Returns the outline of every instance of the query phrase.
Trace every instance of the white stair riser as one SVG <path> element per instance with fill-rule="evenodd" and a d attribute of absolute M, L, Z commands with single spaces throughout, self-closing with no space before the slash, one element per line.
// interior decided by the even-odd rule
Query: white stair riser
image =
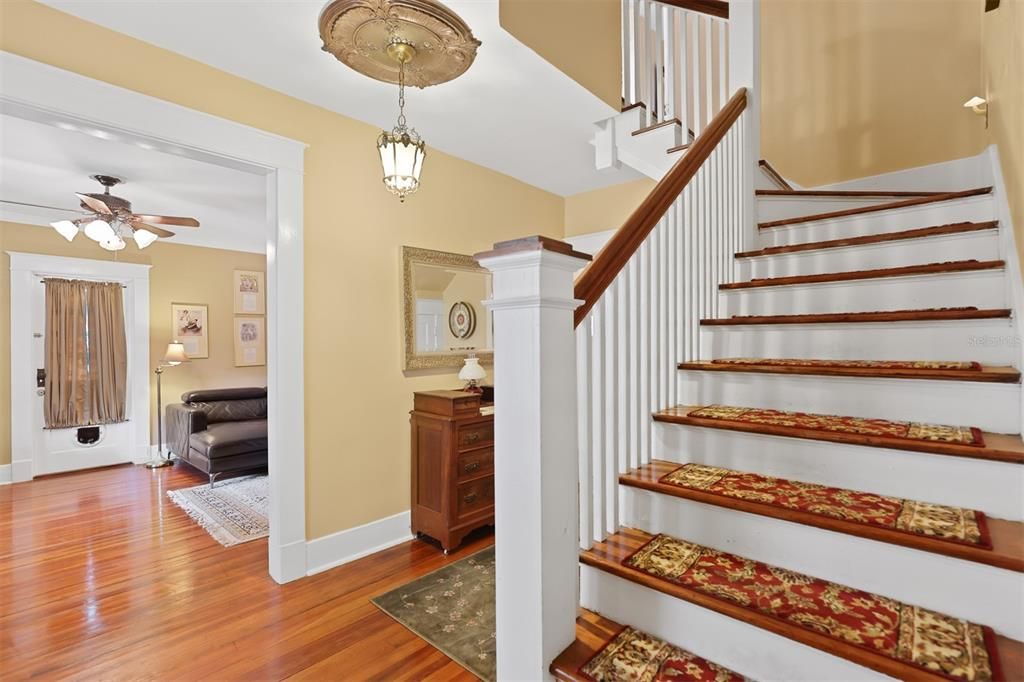
<path fill-rule="evenodd" d="M 972 426 L 994 433 L 1020 433 L 1020 385 L 976 382 L 839 377 L 685 370 L 680 373 L 680 403 L 690 405 L 722 404 L 862 417 Z"/>
<path fill-rule="evenodd" d="M 757 201 L 757 222 L 763 222 L 772 221 L 801 216 L 860 208 L 899 200 L 891 197 L 804 197 L 780 196 L 758 196 Z M 778 189 L 773 186 L 769 189 Z"/>
<path fill-rule="evenodd" d="M 999 633 L 1018 640 L 1024 639 L 1024 612 L 1016 607 L 1024 601 L 1024 574 L 937 554 L 720 507 L 623 486 L 625 490 L 624 524 L 653 534 L 664 533 L 713 548 L 902 601 L 993 627 Z"/>
<path fill-rule="evenodd" d="M 581 605 L 619 622 L 626 623 L 751 678 L 762 680 L 786 680 L 790 682 L 820 682 L 824 680 L 887 680 L 892 679 L 871 670 L 757 627 L 634 583 L 589 566 L 581 565 Z"/>
<path fill-rule="evenodd" d="M 802 223 L 759 230 L 761 246 L 777 246 L 892 232 L 960 222 L 982 222 L 992 220 L 994 215 L 992 200 L 989 194 L 967 198 L 911 207 Z"/>
<path fill-rule="evenodd" d="M 666 423 L 656 423 L 653 430 L 652 454 L 655 458 L 682 463 L 695 462 L 800 481 L 979 510 L 994 517 L 1018 521 L 1024 520 L 1024 465 L 917 452 Z"/>
<path fill-rule="evenodd" d="M 970 259 L 985 261 L 999 259 L 998 232 L 992 229 L 954 235 L 897 241 L 868 245 L 738 259 L 740 267 L 740 281 L 759 278 L 788 276 L 882 268 Z"/>
<path fill-rule="evenodd" d="M 975 361 L 987 365 L 1010 366 L 1015 364 L 1021 341 L 1009 318 L 993 319 L 867 323 L 738 325 L 705 325 L 701 327 L 701 359 L 740 357 L 813 358 L 828 359 Z"/>
<path fill-rule="evenodd" d="M 721 309 L 723 316 L 740 315 L 775 315 L 844 312 L 867 312 L 882 309 L 921 309 L 945 307 L 973 306 L 983 309 L 1008 308 L 1004 269 L 982 271 L 878 278 L 862 280 L 726 290 L 719 290 Z"/>

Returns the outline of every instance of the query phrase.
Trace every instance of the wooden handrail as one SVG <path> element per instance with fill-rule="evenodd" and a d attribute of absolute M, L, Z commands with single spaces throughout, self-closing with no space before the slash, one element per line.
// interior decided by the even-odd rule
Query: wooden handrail
<path fill-rule="evenodd" d="M 729 5 L 727 1 L 723 0 L 654 0 L 659 3 L 692 11 L 706 14 L 725 19 L 729 19 Z"/>
<path fill-rule="evenodd" d="M 576 280 L 574 288 L 575 298 L 584 302 L 575 311 L 575 326 L 579 325 L 603 294 L 711 154 L 747 106 L 746 88 L 740 88 L 715 116 L 689 149 L 657 184 Z"/>

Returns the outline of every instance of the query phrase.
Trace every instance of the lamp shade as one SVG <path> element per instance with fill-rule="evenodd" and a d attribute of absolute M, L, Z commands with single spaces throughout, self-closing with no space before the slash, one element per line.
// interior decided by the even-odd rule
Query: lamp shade
<path fill-rule="evenodd" d="M 77 235 L 79 231 L 78 227 L 74 222 L 67 220 L 62 220 L 50 224 L 55 230 L 69 242 L 73 240 Z"/>
<path fill-rule="evenodd" d="M 171 365 L 177 365 L 190 360 L 185 352 L 183 344 L 175 340 L 169 343 L 164 358 L 164 363 Z"/>
<path fill-rule="evenodd" d="M 141 229 L 136 229 L 133 234 L 133 237 L 139 249 L 144 249 L 158 238 L 158 236 L 149 230 Z"/>
<path fill-rule="evenodd" d="M 407 133 L 385 132 L 381 133 L 377 144 L 383 171 L 383 181 L 388 190 L 404 201 L 405 197 L 418 189 L 420 175 L 425 155 L 425 143 Z"/>
<path fill-rule="evenodd" d="M 93 240 L 101 243 L 111 241 L 117 236 L 110 224 L 105 221 L 97 219 L 90 222 L 85 226 L 84 231 L 87 237 Z"/>
<path fill-rule="evenodd" d="M 126 248 L 126 244 L 122 238 L 118 235 L 114 235 L 114 237 L 108 240 L 101 241 L 99 245 L 102 248 L 109 251 L 119 251 Z"/>
<path fill-rule="evenodd" d="M 465 362 L 458 375 L 459 379 L 465 381 L 479 381 L 486 378 L 486 371 L 479 363 L 479 358 L 473 356 L 465 358 Z"/>

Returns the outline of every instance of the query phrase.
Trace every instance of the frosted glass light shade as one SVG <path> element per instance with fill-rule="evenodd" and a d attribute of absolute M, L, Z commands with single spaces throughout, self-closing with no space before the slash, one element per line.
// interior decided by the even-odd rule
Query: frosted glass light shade
<path fill-rule="evenodd" d="M 176 340 L 168 344 L 164 359 L 164 363 L 174 366 L 189 361 L 189 359 L 184 349 L 184 345 Z"/>
<path fill-rule="evenodd" d="M 111 225 L 102 220 L 97 219 L 87 224 L 84 229 L 85 235 L 94 241 L 102 243 L 114 240 L 117 236 Z"/>
<path fill-rule="evenodd" d="M 458 375 L 459 379 L 465 381 L 479 381 L 485 379 L 487 375 L 485 370 L 479 363 L 479 358 L 475 357 L 467 357 L 463 366 Z"/>
<path fill-rule="evenodd" d="M 133 232 L 133 237 L 139 249 L 143 249 L 158 239 L 158 236 L 152 232 L 144 229 L 138 229 Z"/>
<path fill-rule="evenodd" d="M 126 244 L 122 238 L 115 234 L 112 239 L 105 240 L 100 242 L 101 249 L 102 248 L 109 251 L 119 251 L 126 248 Z"/>
<path fill-rule="evenodd" d="M 79 229 L 76 224 L 68 220 L 62 220 L 50 224 L 60 235 L 70 242 L 77 236 Z"/>
<path fill-rule="evenodd" d="M 404 201 L 405 197 L 418 189 L 425 153 L 425 144 L 417 138 L 413 138 L 410 134 L 384 131 L 379 137 L 377 144 L 383 171 L 383 181 L 388 190 Z"/>

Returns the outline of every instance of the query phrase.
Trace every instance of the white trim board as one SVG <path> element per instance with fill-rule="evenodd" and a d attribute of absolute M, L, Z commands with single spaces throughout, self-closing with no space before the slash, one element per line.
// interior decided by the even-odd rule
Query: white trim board
<path fill-rule="evenodd" d="M 0 113 L 50 125 L 73 124 L 83 131 L 124 143 L 148 145 L 154 149 L 264 176 L 267 189 L 267 357 L 270 500 L 269 574 L 278 582 L 286 582 L 306 576 L 305 533 L 304 354 L 303 195 L 304 143 L 80 75 L 7 52 L 0 52 L 0 72 L 4 73 L 0 94 Z"/>
<path fill-rule="evenodd" d="M 12 468 L 11 464 L 0 465 L 0 485 L 4 485 L 12 483 L 12 476 L 11 474 Z"/>
<path fill-rule="evenodd" d="M 411 532 L 411 515 L 409 510 L 309 541 L 306 546 L 307 575 L 313 575 L 367 556 L 413 539 Z"/>
<path fill-rule="evenodd" d="M 990 166 L 986 159 L 987 151 L 983 151 L 978 155 L 870 176 L 807 188 L 819 190 L 895 190 L 918 191 L 956 191 L 986 186 L 992 183 Z"/>

